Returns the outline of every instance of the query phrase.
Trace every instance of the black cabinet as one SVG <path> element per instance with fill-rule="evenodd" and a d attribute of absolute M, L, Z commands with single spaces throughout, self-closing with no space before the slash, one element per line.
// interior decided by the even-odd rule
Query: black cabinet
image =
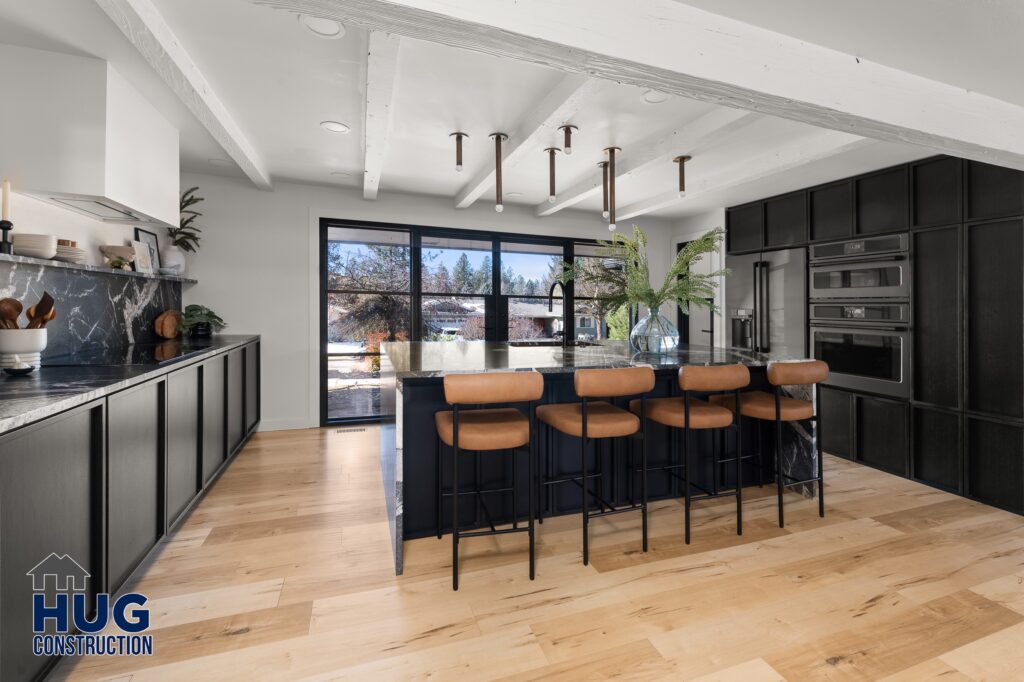
<path fill-rule="evenodd" d="M 916 232 L 913 236 L 914 269 L 913 341 L 913 396 L 916 401 L 956 408 L 960 407 L 960 342 L 961 254 L 962 232 L 959 224 L 949 227 Z"/>
<path fill-rule="evenodd" d="M 962 160 L 954 157 L 938 157 L 911 164 L 911 224 L 916 227 L 944 225 L 962 222 L 962 193 L 961 174 Z"/>
<path fill-rule="evenodd" d="M 210 481 L 227 456 L 226 409 L 226 356 L 219 356 L 202 364 L 201 370 L 202 378 L 202 407 L 203 411 L 202 430 L 202 472 L 204 485 Z"/>
<path fill-rule="evenodd" d="M 244 350 L 240 348 L 230 351 L 227 355 L 227 410 L 226 414 L 227 426 L 228 454 L 233 454 L 241 444 L 245 433 L 245 417 L 244 413 L 245 397 L 244 379 L 245 375 L 245 363 Z"/>
<path fill-rule="evenodd" d="M 1024 323 L 1021 312 L 1024 301 L 1024 220 L 1016 219 L 967 225 L 966 346 L 967 408 L 972 411 L 1018 418 L 1024 417 Z"/>
<path fill-rule="evenodd" d="M 979 220 L 1024 214 L 1024 172 L 969 160 L 966 164 L 966 190 L 967 220 Z"/>
<path fill-rule="evenodd" d="M 904 402 L 859 395 L 856 399 L 856 419 L 855 444 L 857 460 L 896 474 L 907 476 L 908 442 L 908 404 Z"/>
<path fill-rule="evenodd" d="M 858 178 L 856 182 L 856 234 L 873 234 L 907 230 L 908 224 L 908 171 L 905 165 Z"/>
<path fill-rule="evenodd" d="M 103 409 L 101 400 L 0 437 L 0 615 L 0 680 L 26 680 L 36 678 L 52 663 L 52 659 L 34 656 L 31 649 L 33 579 L 26 574 L 52 553 L 69 556 L 90 574 L 87 584 L 87 603 L 94 604 L 94 594 L 103 588 L 102 536 L 103 454 Z M 53 590 L 52 577 L 49 592 Z"/>
<path fill-rule="evenodd" d="M 202 437 L 201 428 L 200 371 L 197 365 L 169 374 L 167 380 L 167 426 L 166 487 L 168 524 L 173 523 L 180 515 L 199 491 L 201 484 L 199 471 Z"/>
<path fill-rule="evenodd" d="M 967 495 L 983 502 L 1020 513 L 1024 511 L 1024 431 L 1021 426 L 975 418 L 967 419 Z"/>
<path fill-rule="evenodd" d="M 954 492 L 961 492 L 961 428 L 962 417 L 960 413 L 922 408 L 913 408 L 913 438 L 912 477 L 918 480 Z"/>
<path fill-rule="evenodd" d="M 108 547 L 109 591 L 116 591 L 162 535 L 164 526 L 163 509 L 164 504 L 162 471 L 164 422 L 164 381 L 153 381 L 110 396 L 107 403 L 108 461 Z"/>
<path fill-rule="evenodd" d="M 821 448 L 826 453 L 843 457 L 849 459 L 853 458 L 854 394 L 822 386 L 820 390 L 820 399 L 821 403 L 818 409 L 821 420 Z"/>
<path fill-rule="evenodd" d="M 800 245 L 807 242 L 807 196 L 806 192 L 801 191 L 770 199 L 764 201 L 765 245 L 770 248 Z"/>
<path fill-rule="evenodd" d="M 817 241 L 846 238 L 852 236 L 853 218 L 853 206 L 852 183 L 849 179 L 809 190 L 810 222 L 810 240 Z"/>
<path fill-rule="evenodd" d="M 760 250 L 763 246 L 763 202 L 755 203 L 728 209 L 726 214 L 727 232 L 727 251 L 732 252 L 746 252 Z"/>
<path fill-rule="evenodd" d="M 247 433 L 255 428 L 260 419 L 260 343 L 254 343 L 245 347 L 245 429 Z"/>

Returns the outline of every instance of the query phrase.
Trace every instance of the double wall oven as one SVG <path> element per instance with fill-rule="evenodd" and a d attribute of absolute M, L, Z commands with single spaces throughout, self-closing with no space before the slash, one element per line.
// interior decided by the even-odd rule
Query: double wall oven
<path fill-rule="evenodd" d="M 811 246 L 808 290 L 810 341 L 813 356 L 830 364 L 830 385 L 900 398 L 909 398 L 911 390 L 911 321 L 910 308 L 912 277 L 908 235 L 904 233 Z"/>

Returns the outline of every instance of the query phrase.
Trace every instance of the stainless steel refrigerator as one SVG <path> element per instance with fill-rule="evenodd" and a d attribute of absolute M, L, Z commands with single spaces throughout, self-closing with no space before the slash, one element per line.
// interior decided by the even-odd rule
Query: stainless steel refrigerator
<path fill-rule="evenodd" d="M 807 253 L 805 248 L 799 248 L 726 257 L 726 265 L 732 272 L 725 280 L 726 320 L 725 326 L 728 346 L 806 358 L 807 319 L 806 276 Z"/>

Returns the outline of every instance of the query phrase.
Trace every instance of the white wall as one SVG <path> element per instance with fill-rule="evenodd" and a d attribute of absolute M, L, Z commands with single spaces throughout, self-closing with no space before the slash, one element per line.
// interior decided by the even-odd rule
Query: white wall
<path fill-rule="evenodd" d="M 672 234 L 671 252 L 674 256 L 677 244 L 691 240 L 713 229 L 725 226 L 725 209 L 722 208 L 681 219 L 675 223 Z M 702 264 L 711 272 L 725 266 L 725 245 L 723 241 L 719 251 L 704 258 L 707 262 Z M 694 329 L 706 329 L 706 310 L 700 309 L 693 312 L 691 316 L 691 340 L 696 343 L 700 336 L 692 334 Z M 724 346 L 726 341 L 724 317 L 720 314 L 715 316 L 714 332 L 715 346 Z M 715 300 L 720 312 L 725 311 L 725 287 L 729 278 L 725 276 L 716 293 Z"/>
<path fill-rule="evenodd" d="M 189 256 L 189 274 L 200 282 L 185 289 L 185 303 L 203 303 L 219 313 L 230 325 L 226 332 L 263 334 L 263 430 L 319 426 L 319 253 L 319 222 L 321 217 L 512 232 L 565 237 L 607 239 L 609 234 L 599 216 L 568 210 L 548 218 L 536 219 L 532 207 L 507 204 L 500 215 L 484 200 L 465 210 L 454 210 L 451 198 L 395 194 L 383 189 L 377 201 L 364 201 L 359 190 L 276 182 L 274 192 L 258 191 L 247 180 L 185 173 L 181 187 L 200 186 L 197 194 L 207 199 L 197 207 L 204 215 L 196 222 L 204 229 L 200 253 Z M 645 217 L 635 222 L 649 234 L 651 254 L 671 254 L 672 224 Z M 668 269 L 669 257 L 651 258 L 652 280 L 660 282 Z M 632 229 L 626 222 L 619 229 Z"/>

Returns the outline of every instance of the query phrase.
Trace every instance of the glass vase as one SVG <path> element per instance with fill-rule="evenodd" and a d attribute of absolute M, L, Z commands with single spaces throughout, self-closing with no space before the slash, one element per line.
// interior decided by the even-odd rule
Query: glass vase
<path fill-rule="evenodd" d="M 679 342 L 679 333 L 677 327 L 658 311 L 649 311 L 647 315 L 634 326 L 630 334 L 630 345 L 636 352 L 651 353 L 668 353 L 676 350 Z"/>

